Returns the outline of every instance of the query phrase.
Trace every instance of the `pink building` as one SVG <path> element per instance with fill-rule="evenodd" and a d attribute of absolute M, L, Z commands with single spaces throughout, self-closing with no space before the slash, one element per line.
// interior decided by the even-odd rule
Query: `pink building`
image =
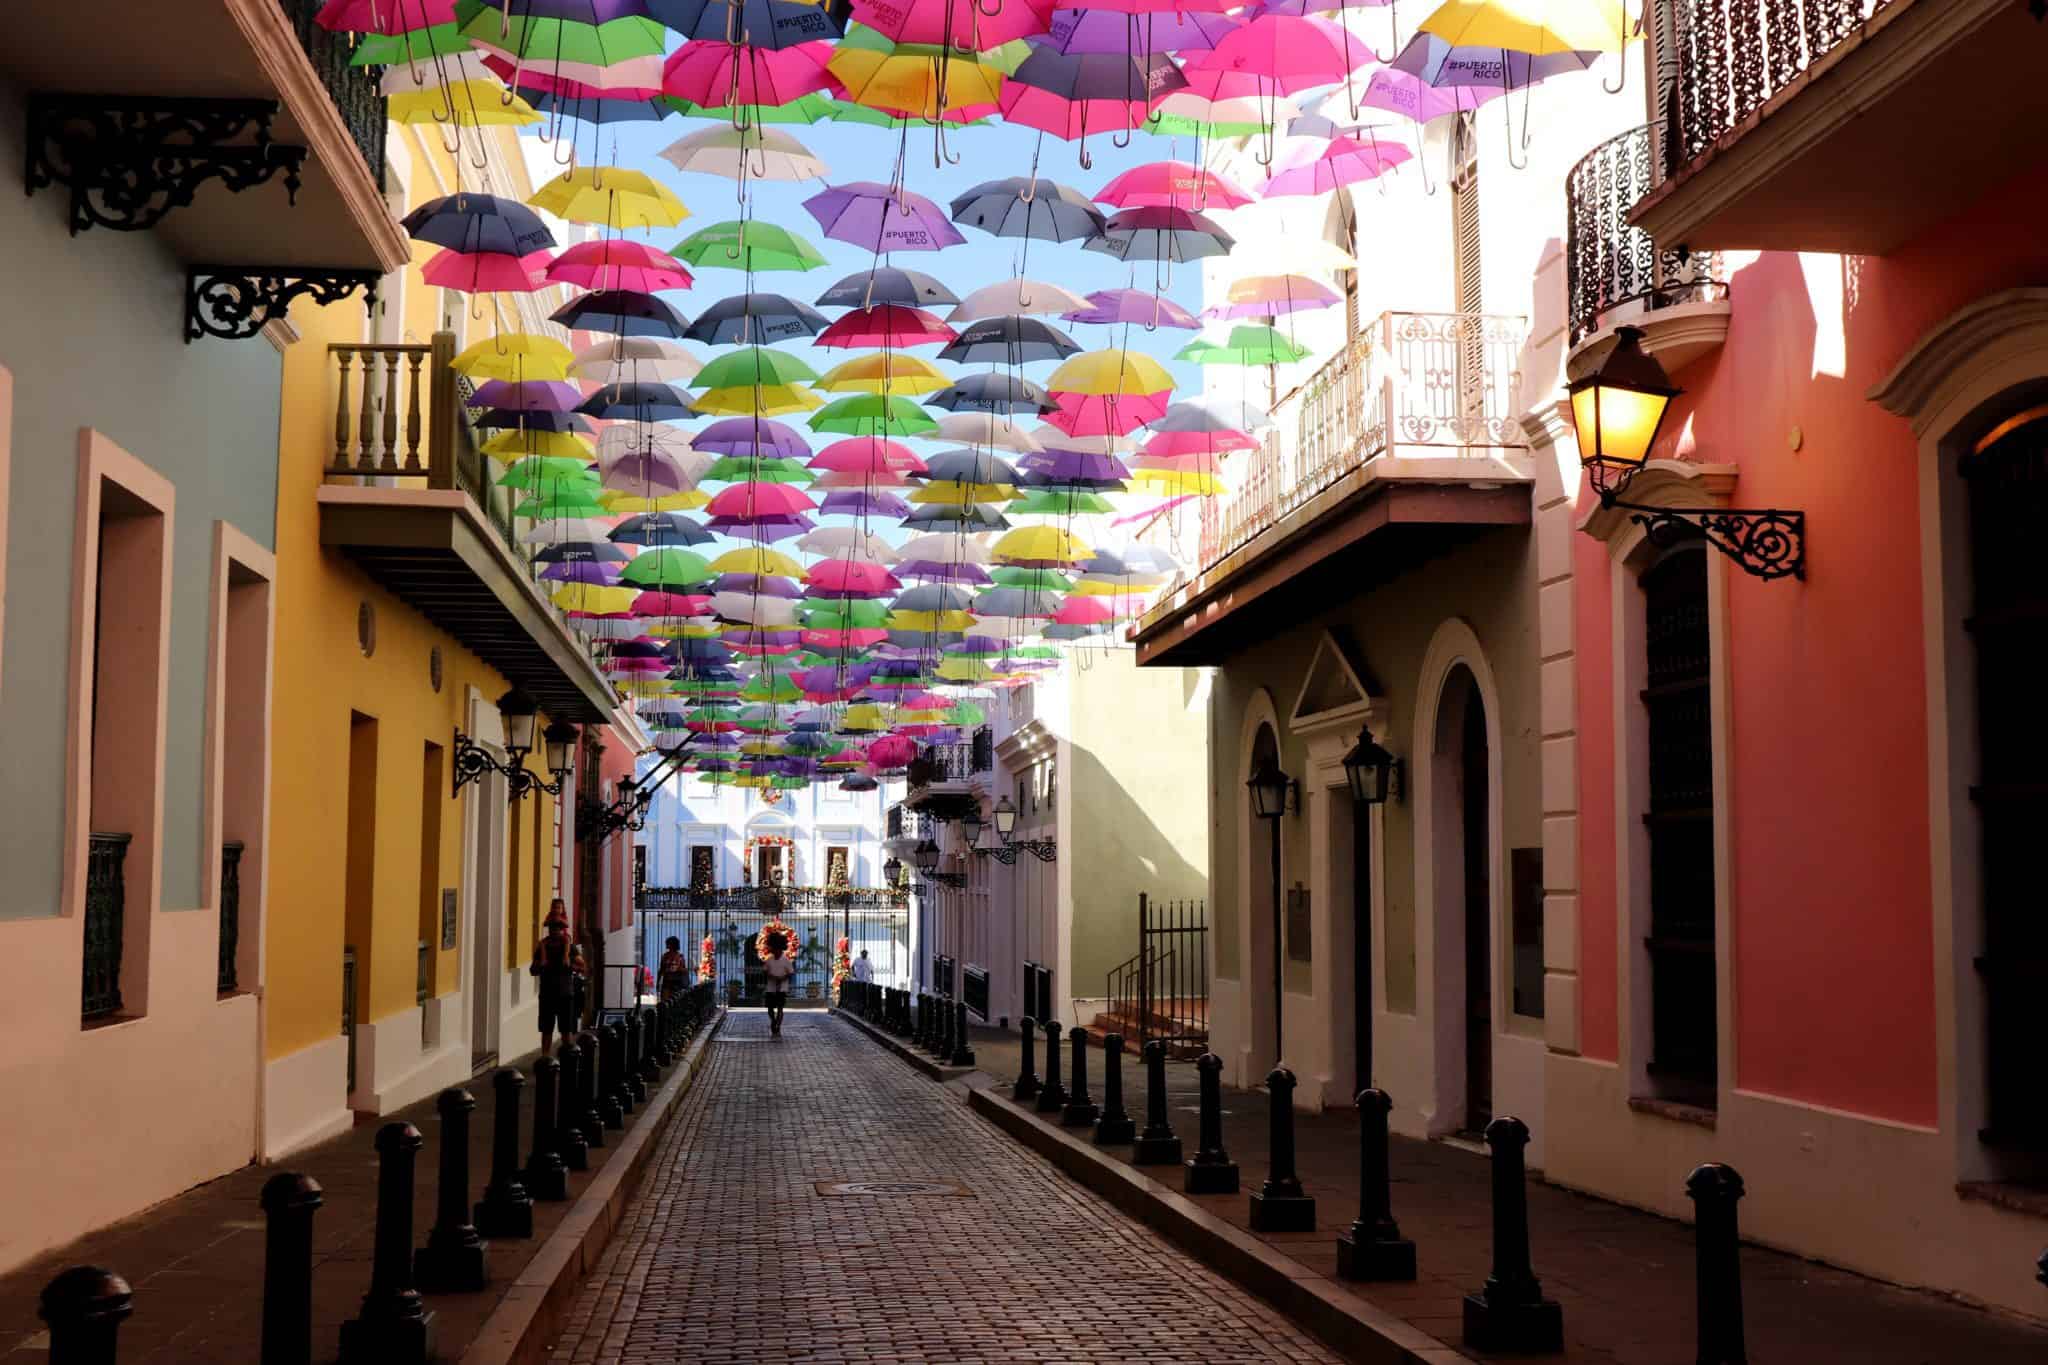
<path fill-rule="evenodd" d="M 1730 1161 L 1748 1180 L 1744 1233 L 1852 1268 L 2040 1314 L 2034 1259 L 2048 1239 L 2048 1059 L 2034 1007 L 2048 980 L 2048 921 L 2020 863 L 2047 806 L 2048 723 L 2032 701 L 2048 600 L 2028 550 L 2048 508 L 2048 165 L 2039 141 L 2048 45 L 2040 7 L 2005 0 L 1656 0 L 1649 15 L 1654 123 L 1619 178 L 1574 177 L 1570 378 L 1591 370 L 1630 323 L 1682 392 L 1627 499 L 1663 506 L 1800 510 L 1811 537 L 1803 578 L 1763 579 L 1697 536 L 1657 545 L 1638 518 L 1580 489 L 1567 596 L 1539 620 L 1546 840 L 1546 969 L 1546 1167 L 1551 1179 L 1684 1216 L 1683 1174 L 1697 1161 Z M 1670 284 L 1713 252 L 1729 300 L 1706 304 Z M 1531 419 L 1568 451 L 1573 428 L 1562 410 Z"/>

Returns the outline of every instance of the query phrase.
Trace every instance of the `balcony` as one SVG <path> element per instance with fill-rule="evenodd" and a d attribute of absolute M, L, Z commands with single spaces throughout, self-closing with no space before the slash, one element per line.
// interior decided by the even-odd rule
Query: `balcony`
<path fill-rule="evenodd" d="M 429 345 L 338 345 L 329 348 L 335 367 L 335 443 L 318 496 L 322 544 L 338 551 L 537 700 L 549 716 L 575 723 L 606 723 L 619 702 L 582 639 L 569 630 L 514 536 L 507 491 L 493 488 L 462 401 L 464 380 L 451 369 L 454 337 L 444 331 Z"/>
<path fill-rule="evenodd" d="M 1204 502 L 1197 573 L 1171 591 L 1139 622 L 1135 636 L 1139 666 L 1214 664 L 1329 602 L 1332 580 L 1360 593 L 1487 529 L 1530 522 L 1528 475 L 1518 414 L 1525 319 L 1493 315 L 1388 312 L 1273 409 L 1279 428 L 1259 451 L 1250 452 L 1233 496 Z"/>
<path fill-rule="evenodd" d="M 232 267 L 232 271 L 198 269 L 188 291 L 212 273 L 237 278 L 348 277 L 359 288 L 409 260 L 409 243 L 383 197 L 385 110 L 377 68 L 351 67 L 349 41 L 312 23 L 320 0 L 108 0 L 94 4 L 19 5 L 0 49 L 0 80 L 28 97 L 28 190 L 67 199 L 72 230 L 154 230 L 187 267 Z"/>
<path fill-rule="evenodd" d="M 1647 124 L 1597 145 L 1571 169 L 1566 178 L 1569 341 L 1574 362 L 1603 350 L 1618 326 L 1634 326 L 1644 333 L 1644 346 L 1674 373 L 1724 342 L 1730 314 L 1729 290 L 1721 258 L 1713 253 L 1659 249 L 1648 233 L 1628 223 L 1628 212 L 1653 186 L 1654 127 Z"/>
<path fill-rule="evenodd" d="M 2033 131 L 2048 123 L 2048 82 L 2025 78 L 2048 62 L 2048 31 L 2023 0 L 1660 0 L 1654 31 L 1675 35 L 1677 83 L 1663 113 L 1663 181 L 1630 215 L 1659 242 L 1705 250 L 1742 248 L 1884 255 L 1978 199 L 2020 171 Z"/>
<path fill-rule="evenodd" d="M 957 818 L 978 801 L 977 788 L 986 789 L 993 766 L 994 747 L 992 731 L 983 725 L 965 742 L 924 746 L 905 772 L 908 786 L 905 808 L 942 820 Z"/>

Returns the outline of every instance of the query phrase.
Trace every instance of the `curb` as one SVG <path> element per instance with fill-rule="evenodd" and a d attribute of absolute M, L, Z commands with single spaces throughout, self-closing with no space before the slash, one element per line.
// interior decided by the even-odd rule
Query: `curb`
<path fill-rule="evenodd" d="M 895 1054 L 920 1072 L 942 1083 L 954 1081 L 977 1073 L 980 1068 L 973 1066 L 954 1066 L 939 1063 L 872 1025 L 851 1012 L 834 1005 L 829 1008 L 832 1015 L 849 1023 Z"/>
<path fill-rule="evenodd" d="M 991 1088 L 971 1092 L 968 1106 L 1112 1205 L 1159 1232 L 1231 1280 L 1261 1296 L 1297 1326 L 1313 1334 L 1345 1358 L 1363 1365 L 1469 1365 L 1470 1357 L 1388 1313 L 1356 1297 L 1338 1283 L 1314 1271 L 1072 1133 L 1052 1126 Z"/>
<path fill-rule="evenodd" d="M 559 1326 L 576 1285 L 597 1264 L 683 1094 L 701 1068 L 706 1050 L 728 1015 L 722 1006 L 708 1027 L 693 1040 L 671 1074 L 640 1111 L 631 1127 L 617 1136 L 618 1150 L 575 1198 L 568 1211 L 490 1313 L 461 1358 L 470 1365 L 532 1365 L 548 1356 L 548 1339 Z"/>

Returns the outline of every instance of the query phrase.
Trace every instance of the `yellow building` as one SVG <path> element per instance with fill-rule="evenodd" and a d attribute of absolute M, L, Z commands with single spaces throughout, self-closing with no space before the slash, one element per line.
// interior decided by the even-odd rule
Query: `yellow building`
<path fill-rule="evenodd" d="M 277 518 L 277 610 L 269 894 L 276 909 L 266 943 L 264 1153 L 273 1156 L 346 1129 L 355 1113 L 384 1113 L 465 1080 L 493 1055 L 518 1056 L 537 1041 L 535 998 L 525 967 L 550 898 L 572 896 L 572 776 L 558 801 L 543 791 L 512 801 L 504 775 L 488 771 L 456 792 L 457 731 L 503 759 L 498 699 L 514 685 L 541 702 L 540 725 L 556 721 L 607 729 L 604 742 L 636 751 L 647 741 L 535 579 L 513 534 L 506 491 L 490 489 L 491 462 L 477 454 L 447 361 L 458 347 L 501 330 L 563 334 L 544 319 L 561 300 L 552 290 L 492 306 L 425 284 L 420 267 L 436 248 L 417 244 L 411 267 L 386 279 L 370 317 L 356 302 L 294 311 L 297 336 L 286 349 Z M 524 200 L 532 188 L 513 132 L 465 130 L 459 168 L 432 126 L 393 126 L 386 186 L 398 212 L 479 183 L 478 148 L 488 153 L 488 193 Z M 526 766 L 546 782 L 542 752 Z"/>

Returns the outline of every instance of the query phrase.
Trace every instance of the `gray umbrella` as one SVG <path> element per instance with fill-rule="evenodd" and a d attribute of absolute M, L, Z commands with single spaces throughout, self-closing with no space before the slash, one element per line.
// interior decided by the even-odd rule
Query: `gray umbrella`
<path fill-rule="evenodd" d="M 1081 192 L 1050 180 L 1014 176 L 985 182 L 956 197 L 951 204 L 951 218 L 957 223 L 976 227 L 997 236 L 1059 242 L 1097 237 L 1105 228 L 1107 217 Z"/>
<path fill-rule="evenodd" d="M 949 387 L 927 396 L 922 400 L 925 404 L 955 411 L 975 411 L 1008 413 L 1027 412 L 1043 415 L 1057 411 L 1058 407 L 1047 390 L 1026 378 L 1006 373 L 985 373 L 965 376 Z"/>
<path fill-rule="evenodd" d="M 926 462 L 926 477 L 935 480 L 949 480 L 967 484 L 1014 484 L 1017 474 L 1010 464 L 989 453 L 962 448 L 941 452 L 928 458 Z"/>
<path fill-rule="evenodd" d="M 1085 249 L 1102 252 L 1124 260 L 1163 260 L 1179 263 L 1207 257 L 1227 255 L 1235 240 L 1218 225 L 1203 215 L 1179 208 L 1144 206 L 1124 210 L 1110 219 L 1103 236 L 1085 243 Z"/>
<path fill-rule="evenodd" d="M 817 306 L 864 308 L 891 304 L 916 307 L 956 304 L 959 298 L 942 283 L 922 272 L 889 267 L 867 271 L 858 271 L 841 279 L 816 299 Z"/>
<path fill-rule="evenodd" d="M 904 590 L 891 601 L 891 610 L 919 612 L 934 612 L 968 610 L 974 599 L 965 589 L 943 584 L 925 584 Z"/>
<path fill-rule="evenodd" d="M 955 339 L 938 353 L 941 359 L 966 364 L 989 363 L 1015 365 L 1067 358 L 1082 349 L 1064 332 L 1036 318 L 1012 315 L 979 319 L 966 326 Z"/>
<path fill-rule="evenodd" d="M 762 344 L 814 336 L 830 325 L 813 307 L 778 294 L 748 293 L 722 299 L 703 312 L 684 334 L 685 338 L 713 345 L 740 344 Z"/>

